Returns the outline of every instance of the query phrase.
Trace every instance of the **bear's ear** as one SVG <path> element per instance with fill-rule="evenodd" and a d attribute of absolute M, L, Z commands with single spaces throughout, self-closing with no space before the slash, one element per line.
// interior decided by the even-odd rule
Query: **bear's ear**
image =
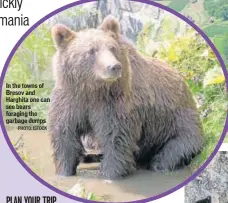
<path fill-rule="evenodd" d="M 65 25 L 57 24 L 59 25 L 55 25 L 52 29 L 52 37 L 55 44 L 56 48 L 65 48 L 71 40 L 75 38 L 76 34 L 75 32 L 71 30 L 67 27 Z"/>
<path fill-rule="evenodd" d="M 100 29 L 104 30 L 105 31 L 110 31 L 114 33 L 118 36 L 120 32 L 120 26 L 118 21 L 114 16 L 110 15 L 108 15 L 104 20 L 102 24 L 100 25 Z"/>

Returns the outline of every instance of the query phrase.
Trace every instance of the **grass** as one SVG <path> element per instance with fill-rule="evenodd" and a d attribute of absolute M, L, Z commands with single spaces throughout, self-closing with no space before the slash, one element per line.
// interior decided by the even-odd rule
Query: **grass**
<path fill-rule="evenodd" d="M 207 34 L 208 37 L 213 37 L 217 35 L 228 35 L 228 27 L 227 27 L 228 25 L 217 24 L 213 24 L 213 25 L 207 27 L 202 30 Z"/>
<path fill-rule="evenodd" d="M 226 42 L 227 40 L 228 39 L 223 36 L 216 36 L 213 41 L 214 41 L 214 43 L 216 46 L 219 52 L 223 55 L 225 52 L 225 47 L 227 46 Z"/>
<path fill-rule="evenodd" d="M 183 10 L 186 6 L 188 4 L 189 0 L 172 0 L 170 4 L 169 3 L 168 7 L 175 10 L 179 12 Z"/>
<path fill-rule="evenodd" d="M 215 36 L 212 38 L 211 38 L 216 47 L 221 55 L 223 59 L 227 66 L 228 62 L 228 58 L 227 54 L 228 48 L 228 36 L 218 35 L 216 36 Z"/>
<path fill-rule="evenodd" d="M 170 1 L 156 1 L 156 2 L 161 4 L 167 6 L 172 2 Z"/>
<path fill-rule="evenodd" d="M 227 59 L 228 57 L 226 53 L 227 53 L 228 47 L 228 37 L 222 36 L 217 36 L 213 38 L 213 41 L 216 47 L 220 53 L 223 58 L 223 59 L 226 64 L 228 63 L 228 59 Z"/>

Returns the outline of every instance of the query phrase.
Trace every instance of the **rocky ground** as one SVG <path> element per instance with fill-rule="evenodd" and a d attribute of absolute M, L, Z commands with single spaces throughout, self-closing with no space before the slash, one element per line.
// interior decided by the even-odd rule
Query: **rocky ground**
<path fill-rule="evenodd" d="M 205 170 L 193 181 L 188 185 L 185 188 L 185 203 L 194 203 L 199 200 L 207 198 L 209 196 L 211 196 L 212 201 L 210 202 L 215 203 L 227 203 L 228 201 L 228 152 L 219 152 L 215 157 L 213 160 Z"/>

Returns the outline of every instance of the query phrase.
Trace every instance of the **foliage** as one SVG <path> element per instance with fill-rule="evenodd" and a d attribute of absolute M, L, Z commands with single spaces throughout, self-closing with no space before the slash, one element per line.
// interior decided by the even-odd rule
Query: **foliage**
<path fill-rule="evenodd" d="M 13 57 L 11 61 L 5 77 L 5 82 L 10 84 L 14 83 L 19 84 L 23 83 L 26 84 L 39 84 L 44 83 L 45 87 L 42 89 L 36 89 L 36 98 L 49 98 L 52 89 L 54 84 L 52 77 L 51 70 L 51 59 L 55 51 L 52 40 L 50 26 L 51 22 L 60 23 L 59 20 L 69 20 L 74 19 L 71 21 L 72 27 L 78 26 L 78 18 L 82 19 L 84 15 L 94 16 L 96 15 L 100 16 L 100 12 L 97 11 L 96 8 L 92 9 L 85 9 L 81 7 L 75 7 L 57 15 L 48 21 L 42 24 L 33 31 L 23 42 L 17 50 Z M 39 119 L 45 119 L 47 116 L 47 111 L 48 103 L 37 102 L 39 103 L 26 103 L 27 105 L 31 105 L 33 112 L 39 112 Z M 3 94 L 3 100 L 5 104 L 3 106 L 3 114 L 6 110 L 5 108 L 6 104 L 5 100 L 5 94 Z M 7 91 L 6 90 L 6 86 L 3 86 L 3 92 Z M 31 91 L 35 89 L 23 89 L 26 91 Z M 18 98 L 18 96 L 11 96 L 11 98 Z"/>
<path fill-rule="evenodd" d="M 215 16 L 216 13 L 219 9 L 228 4 L 228 0 L 204 0 L 204 6 L 205 8 L 211 16 Z"/>
<path fill-rule="evenodd" d="M 224 26 L 214 25 L 209 27 L 208 27 L 205 29 L 204 30 L 208 36 L 209 35 L 211 38 L 211 39 L 221 55 L 226 65 L 228 65 L 228 33 L 226 27 L 228 26 Z"/>
<path fill-rule="evenodd" d="M 205 10 L 209 13 L 209 15 L 214 17 L 218 19 L 213 23 L 213 24 L 206 27 L 203 30 L 208 36 L 214 39 L 214 42 L 216 46 L 220 52 L 226 64 L 228 64 L 228 54 L 227 56 L 228 45 L 227 41 L 228 35 L 228 28 L 227 30 L 228 22 L 228 0 L 204 0 L 204 6 Z"/>
<path fill-rule="evenodd" d="M 228 34 L 227 27 L 228 25 L 220 26 L 222 25 L 213 25 L 204 29 L 204 30 L 209 37 L 211 37 L 211 39 L 221 55 L 226 65 L 228 65 Z"/>
<path fill-rule="evenodd" d="M 215 55 L 211 49 L 200 35 L 190 28 L 186 28 L 185 32 L 178 36 L 174 32 L 172 38 L 170 36 L 163 38 L 163 42 L 157 50 L 156 54 L 147 52 L 146 55 L 154 55 L 158 58 L 164 60 L 173 67 L 179 70 L 185 78 L 192 92 L 199 110 L 205 135 L 206 145 L 201 155 L 196 158 L 192 166 L 195 169 L 205 161 L 214 149 L 221 135 L 224 126 L 228 104 L 225 85 L 225 79 L 219 63 Z M 151 44 L 145 44 L 138 37 L 138 45 L 142 46 L 145 45 L 144 50 L 151 50 L 147 47 Z M 150 35 L 143 35 L 146 37 L 150 37 Z"/>
<path fill-rule="evenodd" d="M 225 5 L 216 10 L 215 16 L 218 18 L 220 18 L 224 20 L 228 20 L 228 4 L 226 5 Z"/>
<path fill-rule="evenodd" d="M 221 68 L 222 67 L 216 66 L 215 67 L 206 72 L 203 83 L 203 86 L 206 87 L 210 85 L 219 84 L 224 83 L 225 81 L 225 77 Z"/>
<path fill-rule="evenodd" d="M 151 39 L 147 37 L 144 37 L 148 35 L 152 36 L 155 28 L 154 29 L 154 25 L 152 23 L 148 23 L 146 24 L 145 24 L 143 29 L 140 34 L 139 34 L 137 38 L 138 38 L 138 41 L 136 42 L 140 42 L 140 44 L 138 43 L 139 52 L 140 51 L 144 53 L 146 53 L 149 51 L 145 50 L 145 45 L 149 43 L 150 43 L 150 41 Z"/>
<path fill-rule="evenodd" d="M 53 43 L 51 38 L 50 29 L 44 24 L 42 24 L 24 40 L 22 45 L 19 47 L 11 61 L 5 77 L 5 82 L 10 84 L 14 83 L 19 84 L 23 83 L 26 84 L 38 84 L 45 83 L 45 88 L 37 88 L 35 97 L 40 98 L 48 98 L 50 94 L 53 83 L 50 72 L 51 72 L 50 68 L 51 58 L 54 52 L 54 48 Z M 46 118 L 47 108 L 48 103 L 43 103 L 40 102 L 36 103 L 25 103 L 32 106 L 32 110 L 39 113 L 39 118 L 41 119 Z M 35 90 L 33 89 L 25 88 L 24 91 Z M 4 104 L 3 106 L 3 112 L 7 111 Z M 6 95 L 3 93 L 3 98 L 5 102 Z M 3 87 L 3 92 L 7 91 L 6 90 L 6 86 Z M 17 98 L 20 96 L 11 96 L 11 98 Z M 17 104 L 22 104 L 21 102 Z"/>
<path fill-rule="evenodd" d="M 156 52 L 158 44 L 162 44 L 165 46 L 167 42 L 173 38 L 173 34 L 177 32 L 176 31 L 181 29 L 181 25 L 180 21 L 176 20 L 176 17 L 172 16 L 167 16 L 162 19 L 160 27 L 156 28 L 155 27 L 153 23 L 149 22 L 145 24 L 142 30 L 139 34 L 137 38 L 137 42 L 136 43 L 139 50 L 140 51 L 144 54 L 149 55 L 154 55 L 152 54 Z"/>
<path fill-rule="evenodd" d="M 207 35 L 208 36 L 212 39 L 216 38 L 214 42 L 222 57 L 226 64 L 228 65 L 228 54 L 227 52 L 228 48 L 228 44 L 226 40 L 228 35 L 228 0 L 203 0 L 203 6 L 200 6 L 201 2 L 197 7 L 189 3 L 183 10 L 181 10 L 184 15 L 192 17 L 192 18 L 196 24 L 200 26 Z M 181 11 L 174 8 L 172 8 L 178 11 Z M 177 1 L 179 2 L 177 3 L 181 2 L 183 1 Z"/>

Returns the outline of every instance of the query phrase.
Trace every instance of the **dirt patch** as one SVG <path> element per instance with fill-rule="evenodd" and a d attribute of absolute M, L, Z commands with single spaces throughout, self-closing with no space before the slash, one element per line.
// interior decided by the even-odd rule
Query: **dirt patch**
<path fill-rule="evenodd" d="M 199 200 L 207 198 L 207 197 L 211 195 L 212 203 L 227 203 L 228 201 L 228 192 L 227 194 L 228 188 L 228 152 L 219 152 L 212 161 L 206 169 L 193 181 L 185 187 L 185 203 L 193 203 Z"/>
<path fill-rule="evenodd" d="M 77 176 L 69 177 L 59 177 L 54 174 L 54 166 L 52 160 L 52 151 L 50 145 L 50 139 L 46 133 L 37 131 L 27 132 L 10 131 L 8 133 L 12 141 L 16 141 L 22 134 L 24 144 L 23 146 L 28 158 L 27 165 L 38 175 L 44 180 L 55 187 L 66 192 L 70 189 L 74 189 L 74 186 L 79 182 L 85 186 L 86 190 L 109 201 L 130 201 L 143 199 L 157 195 L 170 189 L 187 179 L 192 174 L 188 168 L 171 173 L 164 174 L 156 173 L 149 171 L 141 170 L 132 176 L 122 180 L 110 182 L 111 181 L 105 181 L 98 178 L 99 174 L 99 164 L 82 164 L 79 166 Z"/>

